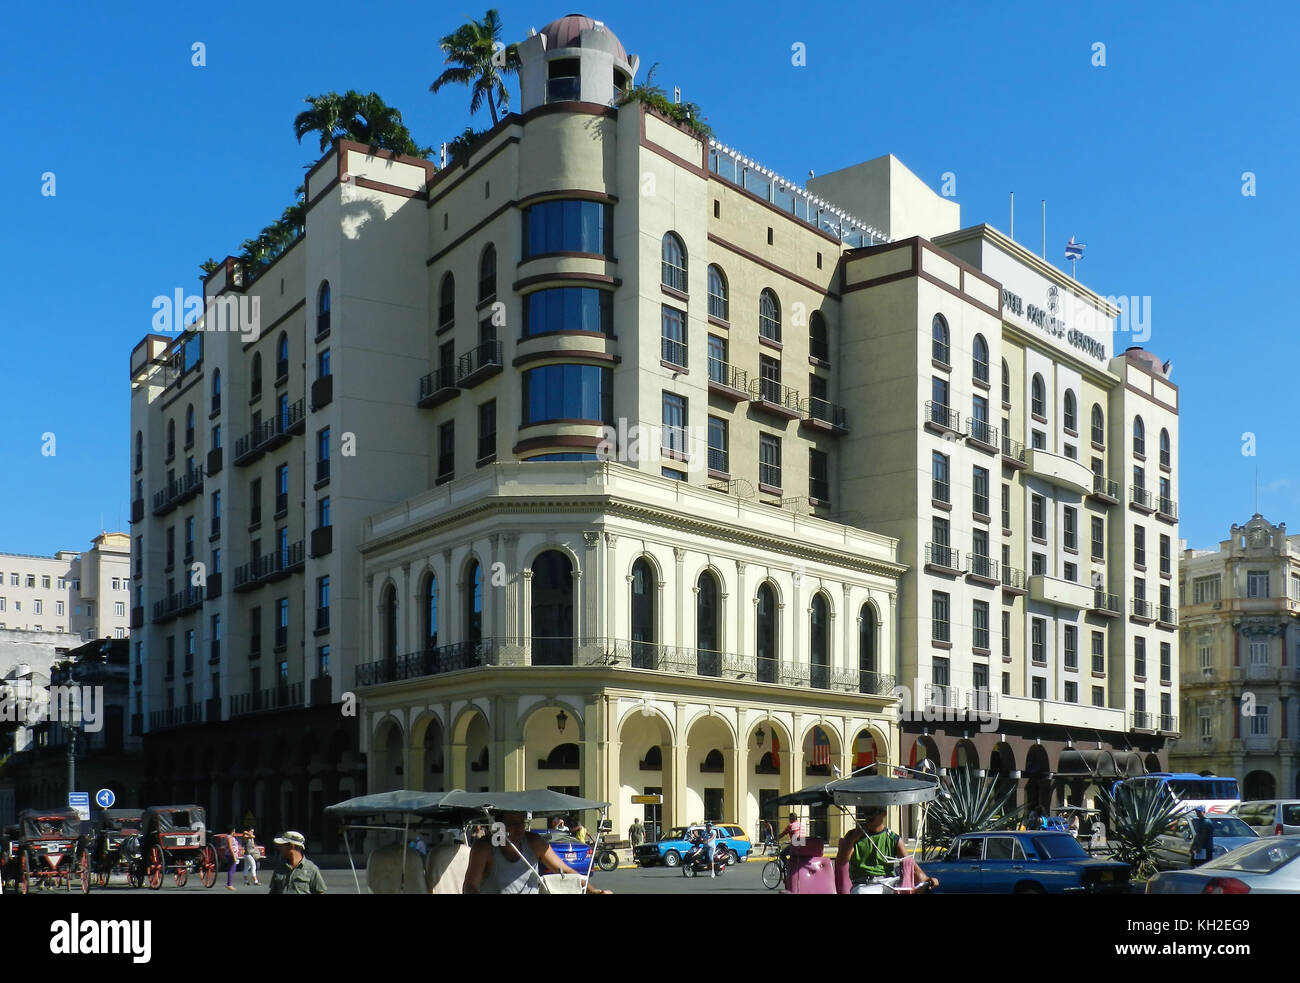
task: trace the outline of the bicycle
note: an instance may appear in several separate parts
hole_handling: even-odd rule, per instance
[[[764,864],[762,872],[762,883],[769,889],[776,889],[785,882],[787,866],[785,857],[779,854]]]

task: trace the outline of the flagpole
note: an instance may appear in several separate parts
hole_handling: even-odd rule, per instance
[[[1010,219],[1009,238],[1014,241],[1014,190],[1010,194]]]
[[[1042,210],[1042,257],[1045,261],[1046,255],[1046,206],[1045,199],[1041,200]]]

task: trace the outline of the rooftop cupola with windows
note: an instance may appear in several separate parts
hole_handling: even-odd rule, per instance
[[[548,103],[575,101],[609,105],[631,86],[639,63],[638,56],[629,56],[619,38],[602,23],[582,14],[568,14],[533,32],[519,45],[520,69],[521,111],[525,112]]]

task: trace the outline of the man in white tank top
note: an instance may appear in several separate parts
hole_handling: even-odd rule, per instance
[[[578,876],[577,872],[561,861],[545,838],[527,829],[527,817],[524,813],[512,812],[502,815],[504,832],[508,842],[499,845],[493,842],[500,839],[500,830],[493,831],[476,841],[472,846],[464,882],[464,894],[536,894],[541,892],[540,868],[544,867],[550,871]],[[587,894],[607,894],[612,892],[594,889],[588,881]]]

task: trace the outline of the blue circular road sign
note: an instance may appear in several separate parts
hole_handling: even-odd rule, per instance
[[[95,800],[98,805],[106,809],[112,807],[115,801],[115,794],[109,789],[105,788],[100,790],[96,793]]]

